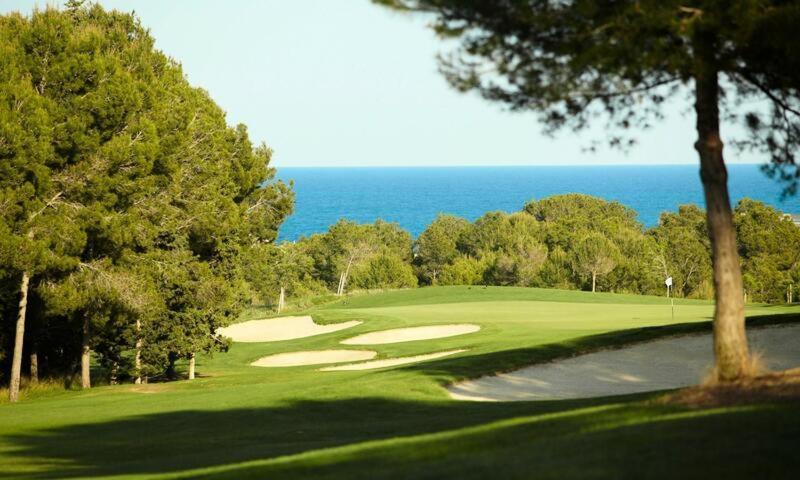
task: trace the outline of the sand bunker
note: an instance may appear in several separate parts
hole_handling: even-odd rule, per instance
[[[384,344],[441,338],[472,333],[480,330],[480,326],[472,324],[453,324],[449,325],[442,325],[402,328],[373,332],[360,335],[347,339],[340,343],[350,345],[367,345]]]
[[[449,387],[451,397],[460,400],[488,401],[547,400],[617,395],[684,387],[697,384],[713,364],[712,341],[710,334],[694,336],[676,337],[583,355],[550,363],[535,365],[512,372],[459,383]],[[800,325],[749,329],[747,333],[752,351],[761,354],[766,367],[772,370],[782,370],[800,366]]]
[[[364,370],[382,368],[408,364],[421,362],[444,357],[468,351],[464,349],[453,350],[421,355],[369,361],[367,362],[321,368],[320,371],[343,371]]]
[[[361,324],[361,321],[349,321],[340,323],[324,325],[316,324],[310,316],[299,316],[297,317],[287,317],[249,321],[232,325],[218,330],[220,334],[231,338],[236,342],[266,342],[295,339],[330,333],[349,328]]]
[[[287,367],[309,365],[315,365],[331,363],[351,362],[355,361],[366,360],[373,358],[378,354],[374,351],[356,350],[321,350],[317,351],[302,351],[276,354],[260,358],[251,364],[252,366],[263,367]]]

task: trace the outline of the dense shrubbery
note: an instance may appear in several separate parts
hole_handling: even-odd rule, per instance
[[[759,202],[745,199],[738,204],[734,211],[734,220],[737,231],[738,248],[743,261],[743,277],[746,291],[754,300],[770,302],[780,302],[786,299],[787,286],[796,284],[800,276],[800,238],[797,227],[790,221],[784,218],[772,208]]]
[[[585,195],[567,194],[531,202],[517,213],[490,212],[473,222],[449,215],[438,216],[412,245],[410,236],[396,225],[380,222],[373,225],[360,225],[341,220],[328,231],[279,248],[304,251],[304,275],[326,284],[329,289],[338,292],[341,276],[350,271],[344,287],[355,289],[395,288],[422,285],[452,285],[475,284],[529,286],[649,294],[665,294],[664,278],[673,276],[674,294],[679,297],[712,298],[713,290],[710,249],[704,211],[693,205],[680,206],[678,212],[664,212],[657,225],[648,230],[637,221],[635,212],[620,204]],[[735,209],[735,218],[747,292],[751,301],[776,302],[785,301],[788,286],[800,280],[800,229],[776,210],[759,202],[745,199]],[[274,297],[278,289],[277,283],[271,287]],[[297,277],[286,284],[298,283]]]

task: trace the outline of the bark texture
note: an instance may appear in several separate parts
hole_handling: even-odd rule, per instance
[[[285,307],[285,288],[281,285],[280,290],[278,305],[277,310],[279,314]]]
[[[141,322],[137,317],[136,324],[136,334],[137,334],[135,346],[135,358],[134,363],[136,375],[134,382],[136,384],[142,384],[141,366],[142,368],[141,359],[142,342],[141,335]]]
[[[695,77],[697,128],[698,139],[695,146],[700,158],[700,174],[704,190],[712,252],[713,276],[715,291],[715,311],[713,324],[715,361],[715,371],[718,381],[732,381],[748,375],[749,355],[744,323],[744,296],[741,271],[727,183],[727,172],[723,156],[723,146],[719,130],[719,84],[718,73],[713,63],[713,40],[702,39],[695,44],[698,59]]]
[[[83,324],[82,349],[81,350],[81,386],[83,389],[87,389],[91,388],[90,369],[90,352],[91,354],[89,339],[90,338],[89,331],[89,318],[85,316]]]
[[[30,276],[28,272],[23,272],[20,287],[20,299],[18,307],[18,315],[16,325],[14,348],[12,359],[11,374],[9,386],[9,398],[10,402],[17,402],[19,398],[20,381],[22,361],[22,354],[25,326],[25,321],[27,310],[28,295]]]

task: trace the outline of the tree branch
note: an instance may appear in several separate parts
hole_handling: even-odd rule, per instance
[[[782,99],[778,97],[768,88],[746,73],[741,71],[736,71],[740,76],[748,82],[755,86],[759,90],[782,109],[798,116],[800,116],[800,111],[797,110],[791,107]]]
[[[62,196],[63,192],[59,192],[54,196],[39,210],[35,212],[29,217],[28,221],[31,221],[46,210],[56,203],[61,196]]]
[[[639,87],[616,91],[603,93],[588,91],[583,91],[573,92],[570,96],[577,97],[590,97],[593,99],[600,99],[611,98],[645,92],[661,86],[667,85],[680,79],[677,77],[670,77],[670,78],[659,81],[652,84]]]

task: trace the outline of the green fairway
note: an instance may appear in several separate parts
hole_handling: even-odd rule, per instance
[[[800,465],[794,449],[800,439],[800,405],[784,404],[693,410],[650,404],[652,394],[576,401],[480,403],[450,401],[443,386],[451,382],[598,348],[660,336],[708,330],[713,307],[709,302],[676,300],[674,320],[665,298],[505,287],[435,287],[355,296],[309,310],[318,323],[361,320],[362,325],[325,335],[271,343],[235,343],[228,353],[198,359],[198,380],[135,386],[98,387],[86,392],[47,392],[31,395],[19,404],[0,404],[0,478],[60,478],[121,475],[132,478],[434,478],[452,477],[578,478],[607,477],[712,478],[791,477]],[[469,351],[443,359],[387,369],[347,372],[317,372],[318,367],[260,368],[248,366],[257,358],[274,353],[333,348],[369,348],[386,358],[460,349]],[[439,339],[362,347],[344,347],[338,342],[358,334],[398,327],[469,322],[482,326],[479,332]],[[749,306],[750,325],[800,320],[799,307]]]

